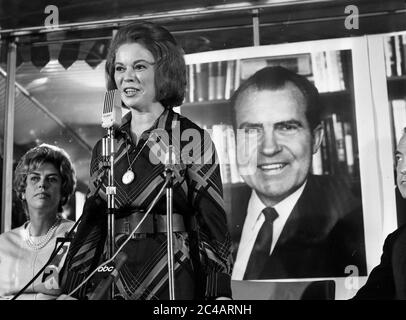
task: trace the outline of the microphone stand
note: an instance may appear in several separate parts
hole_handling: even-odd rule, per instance
[[[103,166],[106,167],[108,174],[108,185],[106,186],[107,204],[107,217],[108,221],[107,226],[108,227],[107,234],[107,259],[111,259],[114,254],[114,227],[115,205],[115,200],[116,188],[114,185],[114,157],[115,153],[114,142],[114,132],[113,127],[109,127],[111,128],[107,128],[107,137],[103,138],[102,146]],[[112,283],[110,287],[109,294],[109,299],[112,299],[114,296],[114,283]]]
[[[174,271],[174,263],[173,240],[173,184],[173,160],[172,162],[173,147],[171,144],[168,148],[168,156],[169,158],[165,166],[166,188],[167,221],[166,225],[167,233],[167,254],[168,270],[169,292],[169,296],[170,300],[175,300],[175,294]]]

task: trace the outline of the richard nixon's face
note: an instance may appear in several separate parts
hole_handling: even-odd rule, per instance
[[[250,143],[249,150],[244,150],[246,155],[242,155],[240,146],[245,144],[237,140],[237,146],[238,161],[240,165],[240,173],[247,184],[256,191],[261,200],[267,205],[274,205],[298,189],[305,181],[311,167],[312,155],[318,150],[322,136],[322,131],[319,126],[312,132],[306,117],[306,103],[303,95],[298,88],[291,83],[287,83],[283,88],[275,90],[258,90],[249,88],[239,96],[235,104],[237,128],[242,129],[251,134],[236,135],[238,140],[249,137],[253,132],[256,136],[255,143]],[[245,168],[242,168],[241,163],[244,163]]]

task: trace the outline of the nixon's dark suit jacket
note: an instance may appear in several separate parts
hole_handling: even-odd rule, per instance
[[[349,186],[338,178],[326,176],[316,176],[310,175],[304,190],[285,224],[274,250],[268,260],[259,279],[334,277],[348,276],[349,272],[345,270],[348,265],[356,265],[360,275],[366,275],[366,266],[362,206],[360,201],[352,193]],[[244,185],[241,189],[232,191],[230,227],[233,241],[234,253],[236,255],[246,213],[248,203],[251,193],[251,189]]]
[[[383,251],[380,264],[374,268],[370,274],[366,283],[357,293],[353,299],[406,299],[406,225],[405,224],[387,237],[384,244]]]

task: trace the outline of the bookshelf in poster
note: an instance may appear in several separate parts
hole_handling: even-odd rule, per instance
[[[235,59],[228,61],[220,61],[208,63],[199,63],[187,66],[187,75],[188,81],[187,90],[187,94],[184,102],[189,103],[209,101],[219,101],[226,99],[228,100],[236,87],[240,83],[236,79],[239,73],[236,69],[240,66]]]
[[[353,132],[350,122],[342,121],[336,113],[332,113],[323,119],[322,122],[324,136],[319,149],[317,153],[313,155],[312,172],[313,174],[346,175],[353,175],[355,162],[354,151],[354,145]]]
[[[344,76],[342,62],[341,51],[327,51],[321,52],[311,53],[311,60],[313,75],[313,82],[315,86],[316,86],[320,93],[327,92],[342,91],[346,89]]]
[[[239,173],[237,164],[236,149],[236,140],[234,131],[231,125],[221,124],[214,124],[211,129],[206,129],[210,134],[216,149],[219,161],[221,178],[223,183],[237,183],[243,181]]]
[[[258,58],[238,60],[220,61],[205,63],[197,63],[192,65],[188,65],[188,81],[187,92],[185,102],[187,103],[228,100],[241,83],[257,71],[268,66],[282,66],[294,72],[307,77],[318,89],[320,93],[327,92],[341,91],[346,89],[342,63],[341,51],[327,51],[308,54],[293,55],[287,56]]]
[[[243,81],[262,68],[269,66],[282,66],[309,79],[318,89],[320,93],[342,91],[347,89],[343,69],[343,56],[341,51],[324,51],[312,53],[284,56],[210,62],[211,63],[198,63],[188,66],[188,85],[186,103],[202,103],[201,108],[205,107],[204,103],[211,101],[227,101]],[[313,155],[312,170],[313,174],[346,174],[353,175],[355,163],[353,129],[350,122],[342,120],[337,110],[324,118],[322,122],[324,134],[320,149]],[[223,183],[237,183],[242,181],[238,171],[236,156],[236,148],[235,129],[229,124],[219,123],[215,123],[209,130],[218,154]],[[217,108],[226,108],[230,105],[218,104]]]

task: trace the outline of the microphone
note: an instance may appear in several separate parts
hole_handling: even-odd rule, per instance
[[[165,169],[166,171],[171,170],[171,171],[173,170],[177,160],[176,157],[175,150],[173,145],[170,145],[169,144],[168,149],[165,155],[165,161],[164,159]]]
[[[116,141],[114,138],[114,130],[119,128],[121,124],[122,113],[120,92],[116,89],[114,90],[109,90],[105,93],[103,110],[102,113],[102,127],[107,129],[108,131],[107,137],[102,138],[102,146],[103,166],[108,168],[112,166],[113,160],[111,160],[111,156],[114,155],[116,148]]]
[[[89,300],[100,300],[115,280],[117,277],[119,273],[118,272],[121,268],[124,263],[127,259],[127,255],[123,252],[119,252],[115,259],[116,266],[115,267],[111,273],[104,279],[103,279],[89,297]]]
[[[122,111],[121,106],[121,99],[120,92],[116,89],[112,90],[109,90],[105,93],[103,110],[102,113],[102,127],[108,129],[110,128],[117,129],[121,124]]]

